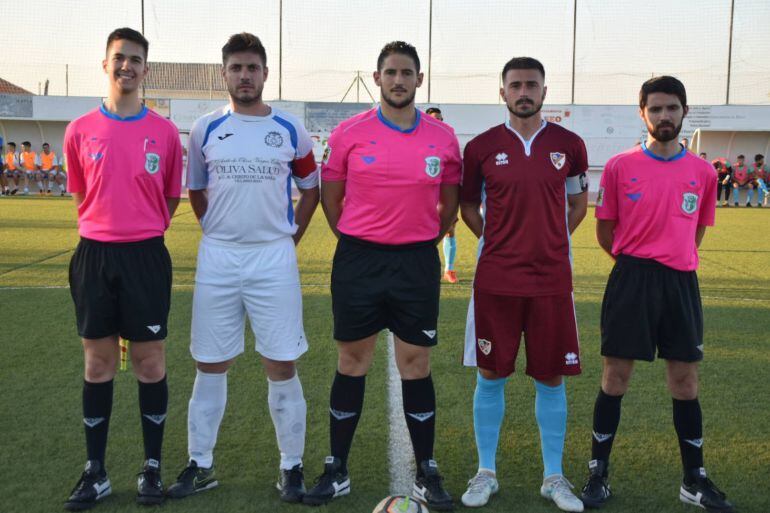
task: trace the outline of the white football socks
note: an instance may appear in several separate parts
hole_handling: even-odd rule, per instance
[[[302,463],[305,441],[307,405],[303,395],[302,385],[296,373],[291,379],[283,381],[272,381],[268,379],[268,401],[270,413],[274,424],[278,446],[281,453],[280,468],[287,470]]]
[[[198,369],[189,405],[188,416],[188,448],[190,459],[196,461],[199,467],[210,468],[213,464],[213,450],[216,443],[218,432],[225,410],[227,399],[227,373],[216,374],[203,372]]]

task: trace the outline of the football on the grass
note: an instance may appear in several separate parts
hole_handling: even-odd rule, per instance
[[[400,495],[398,496],[390,496],[383,499],[374,509],[372,513],[429,513],[429,511],[425,505],[412,497]]]

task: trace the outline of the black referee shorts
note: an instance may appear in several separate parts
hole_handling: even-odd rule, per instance
[[[333,262],[331,280],[331,288],[334,322],[334,338],[340,341],[356,341],[367,337],[387,328],[403,341],[420,346],[433,346],[438,342],[437,327],[439,308],[441,265],[434,241],[403,245],[381,245],[344,235],[339,238]]]
[[[658,358],[687,362],[701,361],[703,357],[703,317],[701,300],[696,272],[674,270],[654,260],[619,255],[607,283],[601,311],[601,352],[602,356],[651,361],[655,360],[656,347]]]
[[[69,276],[71,294],[75,305],[78,333],[82,338],[95,339],[117,334],[133,342],[161,340],[167,337],[167,323],[170,306],[172,275],[171,259],[161,236],[137,242],[123,243],[107,243],[81,238],[70,263]]]

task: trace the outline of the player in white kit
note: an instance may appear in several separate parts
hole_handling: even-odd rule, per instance
[[[319,201],[318,176],[310,137],[299,120],[262,102],[262,91],[268,75],[265,50],[258,38],[250,33],[234,34],[223,48],[223,74],[230,96],[230,104],[196,120],[189,136],[187,183],[191,204],[203,230],[198,257],[192,315],[191,352],[197,364],[197,373],[189,405],[188,420],[189,463],[167,493],[176,499],[218,486],[213,465],[213,450],[225,408],[227,393],[227,370],[244,348],[245,314],[249,317],[269,385],[268,402],[281,454],[279,488],[282,501],[300,502],[305,491],[302,466],[306,425],[306,403],[294,363],[308,348],[302,321],[302,301],[295,249]],[[292,180],[301,194],[295,208],[292,203]]]

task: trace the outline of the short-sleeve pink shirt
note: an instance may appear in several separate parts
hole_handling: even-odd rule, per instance
[[[682,271],[692,271],[698,268],[698,254],[694,236],[698,225],[713,226],[715,218],[716,173],[711,164],[685,149],[670,159],[660,158],[643,145],[615,156],[608,161],[602,175],[595,213],[597,219],[616,221],[612,251],[613,255],[623,254],[641,258],[653,259],[671,268]]]
[[[441,185],[458,185],[461,177],[461,160],[458,142],[452,127],[418,111],[414,126],[406,130],[402,130],[382,116],[380,109],[376,108],[360,114],[340,123],[331,134],[324,156],[321,175],[323,182],[346,181],[343,211],[337,227],[344,234],[376,243],[393,245],[415,243],[434,239],[440,234],[440,221],[437,210]]]
[[[178,131],[172,123],[145,106],[138,115],[120,119],[102,106],[72,121],[67,128],[64,141],[68,178],[68,190],[73,193],[84,193],[86,197],[78,209],[79,234],[83,237],[104,242],[133,242],[163,235],[170,222],[166,198],[178,198],[181,194],[182,166],[182,149]]]

